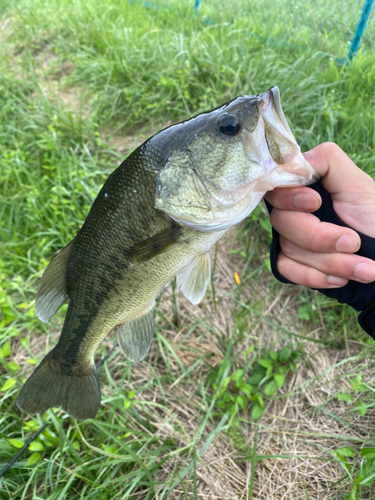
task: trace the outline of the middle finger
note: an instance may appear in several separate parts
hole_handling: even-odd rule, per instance
[[[324,253],[329,252],[340,252],[353,253],[359,250],[361,242],[359,235],[352,229],[321,221],[311,213],[298,212],[275,209],[273,209],[270,216],[270,220],[272,225],[280,235],[284,236],[288,240],[303,248],[312,252]]]
[[[281,236],[280,241],[281,250],[285,256],[294,261],[318,270],[327,275],[340,277],[364,283],[368,283],[375,280],[375,261],[358,255],[342,253],[322,253],[312,252],[297,245]]]

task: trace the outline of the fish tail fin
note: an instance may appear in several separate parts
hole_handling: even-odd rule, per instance
[[[53,350],[45,357],[26,382],[21,391],[17,401],[18,408],[23,412],[32,414],[39,413],[43,413],[50,408],[60,406],[72,417],[78,419],[94,418],[99,408],[101,399],[100,388],[97,371],[94,364],[68,365],[64,364],[60,359],[54,359]]]

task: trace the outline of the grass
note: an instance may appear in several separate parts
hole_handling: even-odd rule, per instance
[[[193,307],[170,285],[162,295],[158,305],[155,340],[145,362],[133,366],[115,349],[99,369],[104,403],[96,419],[78,423],[56,410],[34,418],[21,416],[14,404],[23,380],[59,336],[66,308],[44,325],[34,315],[34,298],[41,274],[52,255],[70,241],[82,223],[104,179],[130,151],[162,126],[211,108],[241,93],[258,93],[277,83],[281,90],[283,107],[303,151],[325,140],[335,140],[365,170],[374,176],[374,52],[362,50],[348,67],[334,65],[343,43],[342,29],[331,30],[329,43],[289,31],[292,42],[281,29],[270,34],[258,20],[249,25],[243,17],[217,23],[207,2],[200,17],[179,2],[166,8],[145,8],[141,2],[58,0],[0,1],[0,40],[3,48],[0,63],[0,355],[0,468],[4,467],[42,424],[48,425],[0,480],[0,498],[84,499],[223,498],[373,499],[374,434],[373,343],[358,327],[355,312],[307,289],[289,288],[276,283],[266,267],[270,228],[264,208],[260,207],[216,249],[212,285],[200,307]],[[109,352],[115,341],[109,336],[98,349],[97,360]],[[238,272],[242,282],[236,284],[232,273]]]

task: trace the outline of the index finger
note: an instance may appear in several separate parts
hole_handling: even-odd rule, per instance
[[[305,158],[315,169],[321,176],[323,186],[333,197],[338,194],[342,197],[349,192],[351,199],[358,195],[363,201],[363,196],[368,194],[373,203],[375,188],[375,184],[373,179],[356,165],[337,144],[329,142],[319,145],[311,150],[304,153]]]
[[[265,198],[273,207],[282,210],[295,211],[312,212],[317,211],[321,204],[321,196],[315,191],[307,187],[293,187],[289,188],[276,188],[272,191],[266,193]]]

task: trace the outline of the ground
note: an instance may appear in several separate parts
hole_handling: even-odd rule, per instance
[[[48,425],[0,479],[0,498],[82,499],[186,499],[374,499],[373,478],[375,450],[373,387],[374,343],[359,329],[354,311],[307,289],[277,284],[269,270],[270,225],[263,204],[238,227],[232,229],[212,252],[213,277],[205,298],[198,306],[192,306],[171,283],[162,293],[157,308],[155,340],[145,361],[132,366],[115,347],[100,367],[102,406],[96,419],[78,423],[57,409],[36,417],[21,415],[14,404],[23,381],[57,340],[67,307],[45,326],[34,316],[34,296],[47,261],[74,236],[105,178],[127,154],[160,128],[216,106],[237,94],[261,91],[273,84],[280,86],[284,111],[303,150],[325,140],[336,140],[369,174],[373,173],[374,101],[372,52],[363,53],[346,69],[337,68],[330,53],[321,53],[314,47],[281,45],[273,41],[245,45],[240,25],[211,26],[152,12],[139,5],[131,7],[111,2],[33,3],[0,4],[0,36],[4,49],[0,86],[3,102],[0,112],[0,213],[3,250],[0,255],[0,341],[2,360],[0,375],[0,469],[5,466],[44,422]],[[97,361],[108,354],[116,341],[114,331],[98,348]]]

